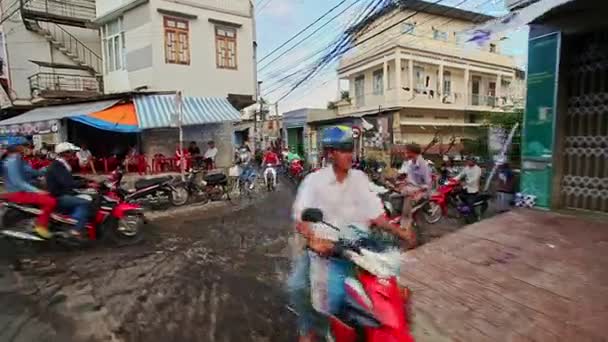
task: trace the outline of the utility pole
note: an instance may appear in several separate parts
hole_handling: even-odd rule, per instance
[[[258,113],[259,111],[260,116],[262,114],[263,106],[263,100],[261,94],[261,86],[263,82],[262,81],[258,81],[258,87],[257,91],[258,95],[258,101],[259,107],[258,111],[256,111],[254,111],[254,127],[253,132],[254,130],[253,145],[253,150],[254,155],[257,149],[258,141]]]

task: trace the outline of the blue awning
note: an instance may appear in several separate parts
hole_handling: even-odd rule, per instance
[[[218,97],[198,97],[186,96],[183,99],[182,114],[182,125],[196,125],[240,120],[240,112],[231,105],[227,99]],[[137,95],[134,99],[140,129],[146,129],[172,127],[172,116],[175,111],[175,95]]]

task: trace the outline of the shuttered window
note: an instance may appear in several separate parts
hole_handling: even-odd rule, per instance
[[[218,68],[225,69],[237,69],[237,33],[235,28],[216,26],[215,30],[216,44],[216,64]]]
[[[189,28],[189,24],[187,20],[165,17],[164,20],[165,44],[165,57],[166,63],[190,65]]]

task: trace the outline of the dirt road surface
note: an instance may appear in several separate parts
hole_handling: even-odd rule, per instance
[[[284,341],[293,340],[294,315],[288,311],[284,285],[289,268],[289,254],[286,248],[290,229],[289,211],[293,198],[292,190],[281,190],[247,207],[218,206],[204,211],[189,211],[153,221],[147,228],[149,232],[147,241],[140,246],[122,248],[100,247],[80,252],[51,251],[31,259],[23,272],[15,274],[3,267],[0,279],[0,341],[26,342],[61,341]]]
[[[220,203],[180,210],[161,218],[154,216],[147,228],[147,241],[141,245],[123,248],[97,247],[83,251],[47,251],[34,255],[19,274],[9,271],[6,265],[0,264],[0,342],[127,341],[139,342],[194,341],[294,341],[294,314],[288,310],[285,283],[290,266],[288,240],[291,235],[290,207],[293,201],[293,189],[282,187],[278,192],[267,194],[247,205],[229,205]],[[463,225],[453,220],[444,220],[439,225],[425,226],[424,241],[437,238]]]

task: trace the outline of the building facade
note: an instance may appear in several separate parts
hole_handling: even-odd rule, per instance
[[[103,93],[101,43],[98,30],[93,22],[95,18],[95,0],[58,1],[48,0],[31,0],[29,1],[13,1],[1,3],[3,23],[1,33],[3,39],[0,55],[2,62],[2,72],[1,79],[3,94],[0,104],[4,109],[30,106],[38,102],[95,96]]]
[[[131,1],[97,0],[97,22],[100,27],[104,60],[104,87],[106,92],[119,92],[137,89],[160,90],[182,90],[186,95],[193,96],[227,97],[239,108],[254,102],[256,93],[255,46],[255,27],[252,2],[248,0],[219,1],[215,0],[137,0]]]
[[[426,145],[438,131],[461,138],[469,138],[470,127],[482,126],[483,114],[510,111],[523,106],[524,76],[517,68],[513,59],[502,54],[497,41],[486,42],[483,46],[464,46],[459,34],[478,23],[492,18],[486,15],[420,1],[405,1],[394,5],[381,14],[362,23],[355,30],[357,47],[340,61],[338,72],[340,88],[347,82],[349,97],[338,102],[336,112],[337,117],[361,116],[377,113],[393,113],[393,143],[415,142]]]

